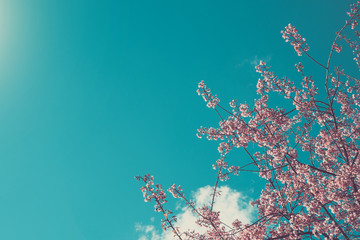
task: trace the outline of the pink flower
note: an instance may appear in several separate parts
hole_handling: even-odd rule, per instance
[[[356,1],[348,14],[351,18],[337,35],[332,46],[326,66],[321,64],[306,53],[309,49],[305,40],[292,25],[288,25],[282,33],[286,42],[290,42],[300,57],[304,53],[321,68],[321,74],[304,75],[302,62],[295,64],[295,69],[302,74],[294,81],[286,77],[278,77],[262,60],[255,68],[260,75],[257,85],[258,97],[251,104],[239,103],[235,100],[230,102],[230,111],[220,105],[219,101],[202,80],[198,86],[198,94],[202,96],[209,108],[214,108],[220,118],[218,127],[199,127],[197,137],[205,136],[210,140],[221,140],[218,146],[220,157],[212,167],[217,173],[216,184],[208,205],[196,206],[195,202],[186,198],[181,187],[173,184],[168,190],[174,198],[180,198],[197,218],[196,223],[207,230],[202,233],[191,231],[180,232],[175,226],[176,216],[166,208],[167,196],[161,185],[154,183],[154,179],[151,175],[139,176],[135,178],[143,183],[141,190],[145,201],[153,201],[155,211],[163,213],[162,225],[164,230],[171,228],[178,239],[226,240],[259,239],[358,239],[360,229],[360,79],[356,76],[352,76],[339,66],[330,65],[333,50],[340,53],[343,48],[336,43],[340,39],[348,43],[355,55],[355,60],[360,70],[360,46],[358,39],[352,40],[343,34],[344,29],[356,28],[357,24],[360,1]],[[219,194],[217,187],[221,182],[229,179],[231,174],[237,175],[243,171],[257,173],[266,184],[258,198],[250,204],[257,208],[257,219],[250,224],[244,224],[237,220],[227,223],[221,221],[221,210],[213,208]],[[228,153],[238,147],[242,152],[240,157],[231,159]],[[360,36],[360,32],[354,31],[356,39]],[[325,79],[320,79],[326,71]],[[319,83],[323,90],[317,89]]]
[[[285,31],[281,31],[282,35],[282,36],[285,40],[285,42],[290,42],[290,43],[294,48],[298,55],[299,56],[301,56],[303,51],[304,52],[305,52],[309,50],[309,47],[307,43],[306,44],[306,39],[301,36],[296,28],[290,24],[287,24],[289,25],[285,27]]]
[[[342,49],[342,46],[338,46],[338,44],[334,44],[333,47],[337,53],[340,53]]]
[[[203,80],[198,84],[198,88],[197,93],[202,96],[205,102],[207,102],[207,107],[211,108],[215,108],[218,103],[220,101],[217,97],[217,96],[212,94],[210,88],[207,88],[207,87]]]
[[[295,64],[295,70],[296,68],[298,72],[303,72],[303,66],[301,62],[297,63],[299,64]]]

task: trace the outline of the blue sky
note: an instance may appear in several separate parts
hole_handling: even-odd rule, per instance
[[[295,25],[309,42],[311,54],[323,62],[327,59],[330,44],[335,36],[334,32],[344,24],[349,1],[214,1],[204,0],[162,1],[128,0],[116,1],[62,0],[44,1],[0,0],[0,225],[0,238],[9,240],[26,239],[70,239],[103,240],[138,239],[140,233],[134,230],[136,223],[149,224],[154,214],[152,205],[144,203],[135,175],[150,173],[167,188],[173,183],[181,184],[188,195],[200,188],[215,183],[215,173],[210,166],[218,158],[217,143],[197,139],[195,135],[199,126],[216,126],[219,120],[215,112],[208,109],[196,92],[197,83],[204,80],[219,97],[223,106],[233,99],[251,103],[255,96],[255,88],[258,77],[251,62],[265,59],[280,76],[298,77],[293,65],[301,60],[308,69],[319,69],[303,57],[299,59],[291,46],[283,41],[280,32],[289,22]],[[261,184],[255,175],[245,174],[226,183],[231,187],[253,198],[259,193]],[[229,155],[234,163],[247,160],[243,153],[235,151]]]

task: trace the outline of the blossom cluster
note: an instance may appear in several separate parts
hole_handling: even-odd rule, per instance
[[[332,44],[327,64],[322,64],[307,53],[309,49],[305,39],[299,34],[296,28],[289,24],[282,33],[284,39],[292,45],[300,57],[304,53],[326,73],[325,79],[319,79],[305,73],[303,64],[299,63],[295,65],[299,78],[293,81],[286,77],[278,77],[265,62],[261,61],[255,68],[260,75],[257,85],[258,97],[253,104],[239,103],[235,100],[231,101],[229,111],[219,104],[219,99],[213,94],[203,81],[199,83],[197,93],[202,96],[209,108],[219,107],[224,110],[226,117],[222,115],[218,127],[201,127],[197,134],[199,138],[204,136],[210,140],[220,141],[218,148],[220,158],[212,165],[218,173],[211,204],[195,208],[195,203],[186,198],[180,186],[172,185],[168,191],[176,198],[182,199],[198,217],[197,224],[207,229],[206,233],[186,232],[182,235],[175,230],[174,221],[166,217],[170,212],[162,207],[166,202],[166,196],[160,185],[154,185],[152,176],[137,177],[146,184],[142,189],[146,201],[155,199],[155,210],[163,213],[165,217],[166,229],[171,227],[178,239],[229,240],[258,239],[360,239],[360,79],[349,74],[340,66],[329,67],[333,50],[340,53],[342,48],[337,41],[344,40],[354,52],[356,64],[360,65],[360,49],[358,41],[345,36],[345,28],[355,32],[355,36],[359,39],[360,35],[356,30],[360,2],[358,0],[351,8],[348,14],[350,18],[338,33]],[[220,211],[214,211],[212,207],[217,195],[216,189],[218,182],[228,180],[231,174],[238,175],[243,171],[255,172],[267,182],[258,199],[251,204],[258,209],[258,219],[251,224],[244,224],[237,219],[230,225],[222,223]],[[233,165],[227,159],[228,153],[236,149],[241,149],[248,157],[249,161],[245,162],[240,161]],[[289,103],[281,107],[271,107],[271,101],[276,94]],[[319,90],[319,86],[323,87],[324,91]]]
[[[154,177],[149,174],[144,175],[146,176],[136,176],[135,178],[139,181],[145,182],[145,186],[141,187],[140,190],[142,191],[145,202],[150,202],[148,201],[154,200],[155,202],[154,208],[155,212],[161,212],[165,218],[161,220],[163,230],[165,231],[170,228],[172,228],[175,234],[176,233],[177,233],[175,228],[173,227],[173,223],[177,221],[176,216],[172,215],[173,213],[173,212],[169,210],[164,208],[164,204],[168,203],[167,202],[167,197],[161,185],[157,184],[154,183]],[[172,216],[170,217],[171,214]]]
[[[205,81],[201,81],[198,85],[198,88],[197,93],[202,96],[205,102],[207,102],[207,107],[211,108],[215,108],[219,101],[220,101],[217,97],[217,96],[212,94],[210,88],[208,88],[204,82]]]
[[[309,49],[309,47],[307,43],[306,44],[306,39],[301,36],[296,28],[290,24],[287,24],[289,25],[285,27],[285,30],[281,31],[282,35],[286,42],[290,42],[290,43],[294,48],[298,55],[298,56],[302,56],[303,51],[304,52],[307,52]]]

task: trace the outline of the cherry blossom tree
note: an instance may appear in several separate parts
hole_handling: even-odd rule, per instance
[[[222,106],[217,96],[213,94],[203,81],[199,83],[197,93],[202,96],[208,107],[217,112],[221,119],[218,128],[201,127],[198,131],[198,137],[221,141],[218,148],[221,158],[212,166],[217,172],[217,179],[209,206],[196,207],[195,202],[187,198],[180,186],[173,185],[167,190],[173,197],[182,199],[198,218],[197,223],[208,230],[203,234],[193,231],[181,232],[176,226],[176,216],[165,207],[167,196],[162,186],[154,183],[154,178],[150,175],[135,177],[146,185],[141,188],[146,201],[155,201],[155,211],[163,214],[162,226],[164,230],[172,229],[175,239],[334,239],[360,239],[360,111],[360,79],[350,75],[340,66],[331,65],[332,56],[342,51],[341,44],[352,49],[355,63],[360,70],[360,33],[357,29],[359,18],[359,1],[351,5],[346,23],[337,33],[331,46],[327,63],[321,63],[308,53],[310,48],[306,41],[294,26],[290,24],[281,32],[283,39],[292,45],[299,56],[305,55],[313,61],[324,74],[324,79],[315,79],[305,71],[302,62],[295,65],[301,80],[295,83],[286,77],[278,77],[265,62],[261,61],[256,70],[261,76],[257,84],[257,93],[259,97],[255,100],[253,106],[233,100],[228,109]],[[219,212],[212,210],[217,194],[219,181],[227,181],[232,174],[237,175],[243,171],[256,171],[267,183],[258,199],[252,203],[258,210],[257,220],[249,224],[235,220],[231,226],[224,224],[219,217]],[[225,156],[234,148],[241,148],[247,153],[250,162],[237,166],[229,166]],[[291,108],[270,107],[271,99],[277,95],[282,96]],[[249,144],[256,146],[250,148]]]

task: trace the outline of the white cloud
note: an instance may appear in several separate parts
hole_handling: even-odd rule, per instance
[[[215,198],[215,203],[213,207],[213,211],[220,211],[220,217],[221,221],[230,226],[235,219],[240,220],[243,224],[249,223],[255,219],[255,209],[249,205],[250,199],[242,193],[232,189],[226,185],[218,188],[221,195]],[[181,232],[189,230],[194,230],[199,233],[203,233],[207,230],[195,223],[197,219],[189,208],[182,207],[177,215],[178,219],[175,226],[179,228]],[[171,240],[175,239],[171,230],[164,232],[157,230],[158,227],[154,227],[154,225],[146,225],[136,224],[135,229],[142,234],[138,240]],[[204,186],[193,193],[193,198],[196,204],[196,207],[207,205],[211,202],[211,195],[213,191],[213,188],[209,186]],[[160,222],[159,224],[155,226],[160,226]]]
[[[140,240],[160,240],[164,238],[161,238],[161,234],[157,231],[154,225],[143,225],[139,223],[136,223],[135,226],[135,230],[139,232],[141,232],[141,236],[137,239]]]
[[[263,62],[269,63],[271,60],[271,56],[262,57],[258,57],[257,55],[252,58],[243,59],[241,62],[242,63],[237,64],[236,67],[239,68],[243,67],[244,65],[248,66],[248,64],[254,67],[258,65],[260,62],[260,60],[265,61]]]
[[[254,66],[257,66],[260,62],[260,60],[264,61],[266,63],[270,62],[271,58],[271,56],[267,56],[262,58],[258,58],[258,56],[255,56],[251,61],[250,59],[250,64]]]

